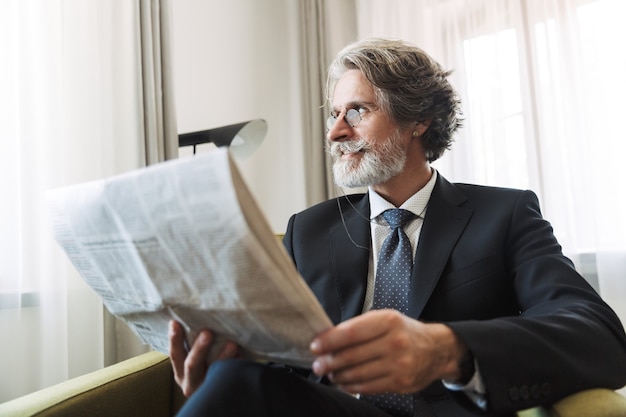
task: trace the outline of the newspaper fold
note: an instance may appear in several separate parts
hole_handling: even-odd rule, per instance
[[[243,348],[245,356],[305,367],[309,367],[313,358],[307,347],[314,336],[332,325],[318,301],[296,270],[291,259],[272,231],[241,177],[227,150],[222,148],[196,156],[169,161],[110,178],[49,191],[47,195],[49,212],[55,238],[83,279],[100,297],[110,312],[124,320],[145,343],[166,354],[168,350],[167,322],[171,319],[177,319],[187,330],[188,343],[192,342],[200,329],[212,329],[218,338],[210,356],[215,357],[225,340],[233,340]]]

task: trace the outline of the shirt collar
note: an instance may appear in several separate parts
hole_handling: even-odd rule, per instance
[[[399,208],[405,209],[410,211],[419,217],[423,217],[429,200],[437,178],[437,171],[432,168],[432,174],[430,179],[426,185],[419,190],[402,204]],[[372,189],[371,187],[368,187],[368,191],[370,204],[370,219],[375,219],[386,210],[396,208],[395,206],[386,200]]]

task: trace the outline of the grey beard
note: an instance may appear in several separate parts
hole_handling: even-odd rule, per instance
[[[361,187],[379,184],[388,180],[401,172],[406,162],[406,154],[400,143],[400,135],[398,131],[387,140],[373,149],[370,145],[370,141],[362,138],[353,141],[339,142],[327,144],[327,149],[333,160],[333,174],[335,183],[339,186],[348,188]],[[362,157],[357,161],[341,160],[342,153],[363,151]]]

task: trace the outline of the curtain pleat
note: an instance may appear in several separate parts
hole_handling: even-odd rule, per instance
[[[325,108],[325,101],[322,93],[325,73],[323,66],[326,61],[325,56],[325,37],[324,0],[314,0],[306,2],[301,2],[300,11],[302,34],[301,50],[302,54],[302,67],[304,84],[302,89],[303,119],[305,124],[303,140],[305,151],[308,157],[304,158],[305,168],[306,205],[310,205],[325,199],[328,194],[326,181],[327,161],[320,143],[324,136],[323,125],[323,116]]]
[[[144,126],[143,139],[145,143],[145,164],[149,165],[178,157],[178,141],[173,87],[171,70],[172,66],[171,42],[169,37],[171,17],[171,9],[168,0],[139,0],[139,45],[141,53],[141,80],[143,96]]]
[[[300,3],[302,67],[304,84],[302,89],[303,119],[305,124],[304,135],[302,139],[306,155],[304,159],[306,178],[306,204],[310,205],[336,196],[339,191],[334,185],[329,157],[323,147],[326,132],[325,121],[330,112],[324,93],[328,66],[338,51],[348,43],[356,40],[356,17],[354,0],[314,0]]]

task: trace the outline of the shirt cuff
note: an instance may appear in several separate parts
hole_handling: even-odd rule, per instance
[[[487,409],[486,391],[480,372],[477,360],[474,357],[474,373],[469,381],[465,384],[456,383],[442,380],[443,386],[452,391],[464,392],[474,404],[476,404],[480,409],[485,410]]]

